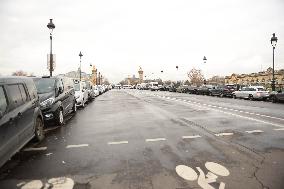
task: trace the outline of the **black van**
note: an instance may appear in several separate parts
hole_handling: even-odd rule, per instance
[[[21,77],[0,77],[0,167],[14,154],[18,151],[28,142],[34,137],[39,141],[44,138],[44,130],[43,117],[39,106],[39,99],[34,82],[31,78]]]
[[[36,85],[37,90],[40,100],[40,107],[42,111],[44,117],[44,121],[47,123],[54,122],[58,125],[63,125],[64,121],[64,116],[72,112],[75,113],[77,112],[76,103],[74,85],[74,83],[72,79],[64,77],[34,77],[33,79]]]

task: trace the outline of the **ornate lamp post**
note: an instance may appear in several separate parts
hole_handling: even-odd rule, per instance
[[[275,91],[275,80],[274,65],[274,52],[277,42],[278,39],[275,35],[275,33],[271,34],[273,35],[271,38],[271,44],[273,48],[273,61],[272,76],[272,84],[271,82],[272,87],[272,91]]]
[[[204,55],[203,62],[206,63],[207,61],[207,59]]]
[[[203,61],[205,64],[207,61],[207,60],[206,56],[204,56]],[[208,84],[207,83],[206,79],[204,79],[204,85]]]
[[[47,25],[47,26],[50,31],[50,60],[49,65],[50,77],[52,77],[52,71],[54,71],[53,57],[52,50],[52,33],[54,28],[55,30],[55,26],[53,22],[51,21],[54,19],[50,19],[50,21]]]
[[[81,50],[79,54],[80,60],[80,82],[81,80],[81,58],[83,55],[81,52]]]

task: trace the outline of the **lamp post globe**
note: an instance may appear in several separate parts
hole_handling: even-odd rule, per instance
[[[274,52],[278,39],[275,35],[275,33],[273,33],[270,41],[273,48],[273,60],[272,75],[272,79],[271,83],[272,91],[275,91],[275,78],[274,63]]]

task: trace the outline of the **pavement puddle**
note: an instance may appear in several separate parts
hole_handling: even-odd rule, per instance
[[[245,131],[245,132],[250,134],[255,133],[261,133],[265,131],[259,130],[252,130],[250,131]]]
[[[215,134],[215,136],[229,136],[235,134],[233,133],[219,133]]]

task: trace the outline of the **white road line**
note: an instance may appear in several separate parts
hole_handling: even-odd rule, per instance
[[[88,144],[79,144],[77,145],[67,145],[66,148],[74,148],[87,147],[90,145]]]
[[[144,141],[148,142],[152,142],[161,141],[165,141],[167,139],[163,138],[155,138],[153,139],[147,139]]]
[[[128,144],[128,141],[118,141],[116,142],[108,142],[108,145],[112,145],[121,144]]]
[[[193,135],[191,136],[182,136],[183,139],[189,139],[200,138],[202,136],[198,135]]]
[[[284,131],[284,128],[279,128],[277,129],[273,129],[276,131]]]
[[[235,134],[233,133],[219,133],[215,134],[215,136],[229,136]]]
[[[262,133],[264,131],[260,130],[253,130],[249,131],[245,131],[245,132],[250,134],[253,133]]]
[[[42,151],[47,150],[47,147],[41,147],[37,148],[26,148],[22,151]]]

